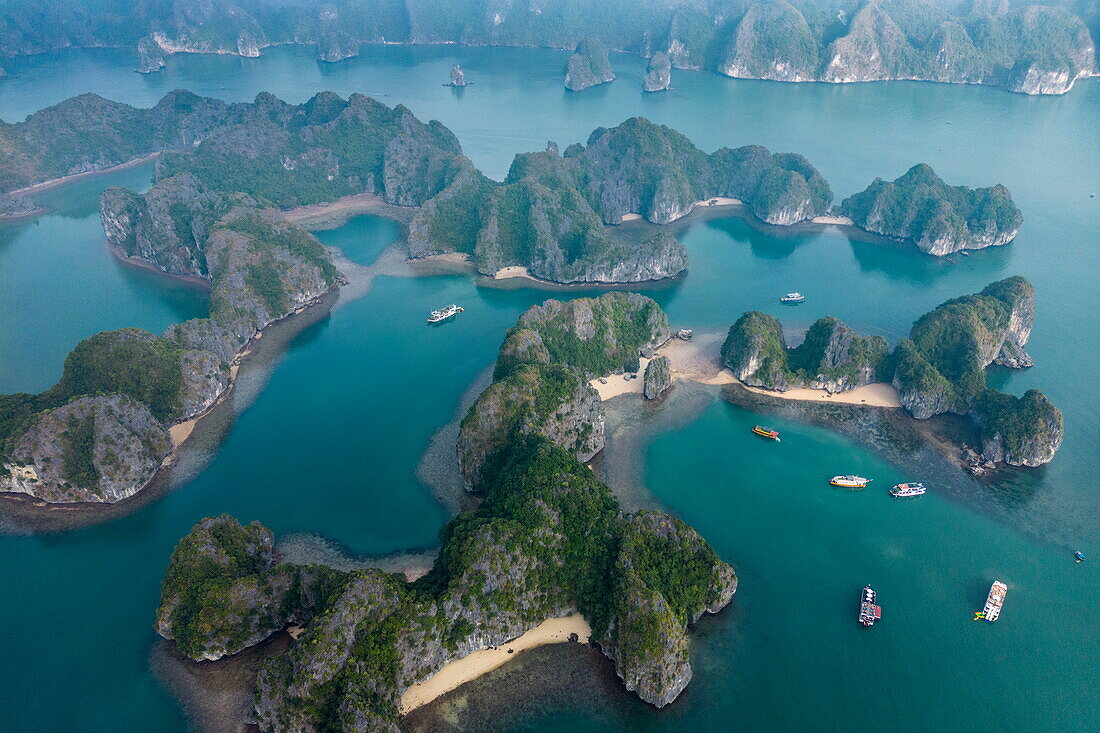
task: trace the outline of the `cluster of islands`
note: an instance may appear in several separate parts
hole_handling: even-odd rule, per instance
[[[286,44],[314,45],[318,60],[332,64],[358,55],[363,44],[445,44],[578,48],[568,64],[566,86],[582,88],[614,79],[602,47],[638,53],[651,60],[644,84],[647,92],[668,88],[670,69],[706,69],[731,77],[796,82],[836,82],[914,80],[991,85],[1026,94],[1064,94],[1079,79],[1096,74],[1095,40],[1100,34],[1100,12],[1092,0],[971,2],[920,0],[766,0],[730,2],[580,0],[568,3],[505,4],[476,0],[441,12],[436,3],[425,0],[381,0],[367,3],[347,0],[319,4],[298,0],[239,0],[233,3],[196,0],[142,4],[120,12],[109,4],[85,0],[50,5],[49,23],[38,22],[42,12],[40,0],[14,0],[0,10],[0,57],[15,57],[74,47],[118,47],[134,49],[142,73],[161,71],[171,53],[204,53],[257,57],[265,47]]]
[[[210,317],[175,324],[159,335],[133,328],[96,334],[72,349],[59,382],[43,393],[0,395],[0,492],[49,505],[118,503],[139,493],[171,460],[192,426],[230,391],[240,361],[266,326],[319,303],[345,281],[333,254],[287,213],[307,207],[369,211],[403,222],[409,258],[454,260],[488,276],[518,273],[553,283],[636,283],[675,277],[690,266],[684,245],[662,227],[701,207],[749,216],[775,226],[836,221],[904,242],[922,257],[1009,243],[1023,220],[1004,186],[974,189],[946,184],[927,165],[916,165],[895,181],[878,180],[834,207],[830,186],[805,157],[754,146],[705,152],[671,128],[637,118],[593,131],[585,143],[517,155],[504,181],[488,179],[465,157],[451,130],[365,96],[322,93],[297,106],[263,93],[250,103],[228,103],[177,90],[146,110],[85,94],[0,128],[0,198],[7,213],[32,213],[34,186],[156,156],[154,184],[143,194],[112,186],[102,193],[100,212],[107,243],[118,257],[210,288]],[[643,397],[658,401],[682,375],[667,352],[674,341],[666,313],[647,296],[616,291],[592,299],[550,300],[525,312],[503,340],[491,381],[462,419],[454,449],[462,481],[477,503],[447,524],[431,571],[414,581],[376,569],[350,571],[284,562],[268,529],[224,516],[204,519],[177,545],[164,581],[156,629],[186,657],[207,661],[238,653],[291,626],[299,633],[292,647],[264,663],[257,676],[253,720],[264,729],[390,729],[438,670],[479,650],[500,646],[554,619],[567,619],[612,660],[625,686],[656,707],[673,702],[693,676],[687,653],[690,628],[703,614],[720,612],[736,591],[737,575],[689,525],[659,512],[625,513],[610,489],[586,465],[606,444],[601,378],[641,371]],[[818,320],[792,349],[777,318],[753,310],[736,319],[713,361],[728,389],[817,390],[839,395],[871,385],[891,385],[899,406],[913,421],[962,415],[978,437],[975,458],[983,464],[1034,467],[1052,460],[1063,439],[1062,413],[1037,389],[1016,398],[986,385],[987,366],[1024,367],[1036,308],[1031,284],[1012,276],[944,303],[915,321],[908,337],[892,348],[883,338],[860,336],[834,317]]]

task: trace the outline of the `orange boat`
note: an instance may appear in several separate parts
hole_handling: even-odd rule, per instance
[[[758,435],[778,442],[780,439],[778,431],[757,425],[753,428],[752,432]]]

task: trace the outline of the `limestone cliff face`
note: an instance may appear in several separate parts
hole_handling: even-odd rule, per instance
[[[133,495],[147,484],[170,450],[166,425],[197,415],[212,405],[229,387],[232,363],[240,349],[263,327],[316,301],[341,281],[325,250],[314,237],[243,194],[215,194],[187,173],[157,182],[145,196],[112,187],[102,197],[101,216],[109,242],[123,255],[171,274],[201,278],[211,285],[210,317],[173,325],[160,338],[136,328],[98,334],[80,343],[67,357],[63,377],[53,388],[37,395],[7,395],[4,405],[17,420],[4,425],[13,431],[0,437],[0,489],[28,493],[48,501],[118,501]]]
[[[1017,466],[1036,467],[1052,460],[1064,437],[1064,425],[1062,412],[1039,390],[1029,390],[1019,399],[1006,395],[988,394],[978,401],[972,414],[981,429],[982,459]]]
[[[577,371],[568,367],[547,367],[523,366],[505,378],[494,382],[471,407],[461,426],[457,447],[458,461],[465,484],[469,490],[477,490],[484,482],[486,464],[494,459],[498,452],[526,436],[537,435],[566,449],[580,461],[585,462],[594,457],[604,446],[605,414],[597,392]]]
[[[136,70],[138,73],[147,74],[156,72],[162,70],[165,66],[165,57],[164,50],[150,37],[147,36],[138,41],[137,48],[137,52],[138,62]]]
[[[143,196],[120,187],[108,187],[101,196],[100,215],[107,241],[125,256],[171,274],[206,278],[207,270],[203,247],[209,229],[227,206],[223,197],[210,190],[191,174],[185,173],[162,181]]]
[[[736,78],[759,78],[780,81],[807,81],[816,79],[821,44],[800,12],[783,0],[776,2],[752,2],[738,23],[720,58],[717,69],[719,73]]]
[[[660,396],[672,386],[670,366],[670,359],[666,356],[661,356],[653,359],[647,364],[644,374],[643,393],[645,398],[651,400]]]
[[[169,452],[170,444],[167,429],[146,406],[131,397],[119,394],[80,397],[59,407],[36,415],[32,425],[15,440],[3,463],[4,475],[0,475],[0,491],[23,493],[54,503],[89,502],[115,502],[132,496],[150,480]]]
[[[1061,412],[1039,390],[1030,390],[1020,399],[986,387],[985,367],[993,363],[1016,368],[1033,365],[1024,347],[1029,339],[1035,314],[1033,287],[1019,275],[991,284],[977,294],[949,300],[916,321],[909,338],[900,343],[892,359],[895,371],[893,381],[903,405],[916,417],[922,419],[948,412],[970,416],[980,429],[984,460],[1023,466],[1038,466],[1051,460],[1062,442],[1064,430]]]
[[[668,55],[663,52],[657,52],[649,60],[646,73],[643,79],[643,92],[653,92],[667,90],[671,87],[671,63]]]
[[[839,207],[840,213],[851,218],[856,225],[868,231],[910,242],[922,251],[935,256],[944,256],[963,249],[976,249],[1007,244],[1015,237],[1024,220],[1006,187],[1000,185],[979,189],[946,185],[928,165],[919,164],[891,183],[877,178],[867,189],[844,200]]]
[[[566,62],[564,84],[569,91],[582,91],[596,85],[610,82],[615,79],[608,57],[607,47],[600,40],[593,38],[587,38],[578,43],[574,52]]]
[[[317,58],[324,62],[333,63],[352,58],[359,55],[360,42],[350,34],[342,30],[328,30],[321,34],[317,43]]]
[[[688,657],[687,623],[693,623],[705,613],[716,613],[728,604],[737,588],[737,578],[731,567],[716,558],[699,569],[699,580],[707,589],[706,595],[697,598],[696,604],[686,608],[673,608],[667,596],[641,566],[639,551],[663,553],[669,565],[705,554],[706,543],[695,531],[680,521],[656,512],[643,512],[620,519],[622,543],[616,560],[616,592],[624,597],[620,613],[613,617],[600,643],[604,653],[615,661],[616,669],[626,688],[656,707],[664,707],[675,700],[691,680],[692,670]]]
[[[156,618],[155,628],[162,637],[174,641],[181,652],[197,660],[216,660],[252,646],[292,623],[302,623],[314,616],[329,597],[340,578],[340,573],[324,567],[277,564],[272,532],[255,522],[244,527],[226,514],[218,517],[202,519],[174,550]],[[213,580],[205,596],[197,595],[192,583],[201,579]]]
[[[157,629],[191,659],[217,658],[255,642],[292,622],[304,626],[304,633],[287,652],[268,661],[258,673],[254,717],[262,728],[314,730],[334,722],[348,730],[396,730],[401,693],[450,662],[483,647],[504,645],[547,618],[581,613],[592,626],[593,639],[614,662],[626,685],[646,701],[661,707],[673,701],[692,677],[686,648],[688,627],[704,613],[722,610],[736,589],[736,575],[692,528],[658,512],[624,515],[612,492],[573,453],[536,432],[520,433],[525,421],[536,415],[547,425],[566,416],[558,408],[577,382],[590,390],[579,369],[596,369],[650,342],[666,319],[655,303],[642,296],[615,293],[529,311],[503,344],[494,382],[478,402],[484,406],[521,381],[528,388],[497,403],[502,410],[526,402],[513,418],[501,419],[475,405],[461,429],[478,422],[479,445],[499,445],[476,479],[481,502],[449,523],[442,533],[439,556],[429,574],[411,584],[375,569],[344,572],[316,566],[275,565],[270,532],[256,524],[244,527],[228,516],[202,520],[175,548],[163,585]],[[474,444],[469,433],[459,441],[459,455]],[[573,423],[568,430],[575,434],[585,428]]]

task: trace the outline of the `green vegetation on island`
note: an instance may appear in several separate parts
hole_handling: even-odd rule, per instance
[[[230,379],[230,361],[259,329],[309,303],[336,285],[339,275],[319,241],[303,230],[282,220],[268,205],[241,193],[219,194],[186,173],[159,181],[144,196],[113,187],[103,193],[101,215],[108,242],[127,257],[174,275],[197,277],[210,284],[210,317],[171,326],[160,337],[135,328],[101,333],[84,340],[69,354],[59,383],[41,394],[0,395],[0,490],[23,493],[54,502],[92,501],[115,502],[133,495],[147,484],[171,449],[166,426],[203,412],[227,389]]]
[[[565,67],[564,86],[571,91],[580,91],[601,84],[610,82],[615,79],[608,57],[608,51],[603,42],[596,38],[585,38],[578,43],[574,51],[567,60]]]
[[[756,310],[742,315],[730,329],[721,351],[723,363],[732,370],[738,379],[747,384],[780,391],[796,388],[824,389],[832,393],[850,390],[878,380],[889,350],[886,340],[880,336],[870,337],[857,336],[835,317],[822,317],[809,328],[802,343],[793,349],[787,347],[781,324],[772,316]]]
[[[853,82],[904,79],[991,85],[1029,94],[1060,94],[1096,70],[1095,40],[1100,36],[1100,15],[1093,0],[1006,0],[996,3],[941,2],[930,0],[760,0],[729,3],[692,3],[655,0],[581,0],[505,6],[484,0],[442,5],[428,0],[389,2],[333,1],[321,12],[307,3],[261,0],[226,5],[197,0],[120,7],[91,0],[51,3],[48,27],[36,22],[42,15],[42,0],[9,0],[0,11],[0,58],[78,47],[122,47],[136,50],[138,70],[147,73],[162,69],[166,54],[181,52],[259,56],[263,48],[283,44],[311,44],[323,62],[354,57],[362,44],[466,44],[476,46],[537,46],[564,49],[590,44],[644,54],[667,53],[674,67],[705,69],[736,77],[799,81]],[[574,54],[583,62],[591,53]]]
[[[755,311],[743,314],[731,328],[721,351],[722,362],[745,384],[783,391],[802,386],[841,392],[875,381],[890,381],[897,390],[901,404],[913,417],[923,420],[945,412],[970,416],[979,429],[984,459],[1012,465],[1036,466],[1050,461],[1061,444],[1064,431],[1062,414],[1041,391],[1032,389],[1019,398],[995,391],[986,385],[986,367],[993,363],[1016,369],[1033,365],[1024,347],[1030,336],[1035,314],[1033,289],[1026,279],[1016,276],[990,284],[979,293],[947,301],[915,322],[909,334],[891,354],[883,337],[859,337],[834,317],[821,318],[810,327],[801,345],[788,349],[780,322],[771,315]]]
[[[918,164],[891,183],[877,178],[867,189],[844,200],[838,211],[853,220],[856,225],[868,231],[914,243],[921,251],[938,256],[947,255],[960,250],[1003,245],[1012,240],[1021,227],[1023,218],[1006,187],[1000,185],[977,189],[947,185],[926,164]]]
[[[624,514],[613,494],[572,452],[537,434],[513,435],[511,421],[503,420],[492,442],[499,446],[476,487],[482,499],[476,509],[462,513],[443,528],[439,555],[429,574],[412,583],[377,570],[344,571],[276,563],[271,533],[255,524],[244,527],[228,516],[202,520],[176,548],[164,582],[156,629],[192,659],[209,659],[233,654],[294,622],[305,630],[289,650],[267,661],[257,677],[254,719],[264,728],[395,730],[401,693],[448,663],[482,647],[503,644],[547,619],[580,612],[593,628],[593,639],[613,661],[626,687],[657,707],[673,701],[692,678],[687,649],[687,630],[702,614],[721,611],[736,590],[736,576],[696,532],[679,520],[654,512]],[[550,301],[511,331],[501,354],[515,357],[498,371],[493,387],[532,374],[580,378],[579,364],[562,362],[532,341],[548,311],[554,323],[565,305]],[[655,323],[665,323],[664,314],[642,296],[612,293],[581,306],[615,316],[628,303],[641,308]],[[580,337],[593,341],[591,353],[613,354],[617,334],[640,334],[636,324],[616,323],[598,335],[583,322],[577,329]],[[511,352],[522,334],[531,343]]]

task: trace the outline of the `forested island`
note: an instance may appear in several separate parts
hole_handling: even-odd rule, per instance
[[[566,303],[550,301],[527,312],[505,339],[491,385],[469,410],[457,448],[469,489],[482,498],[476,509],[460,514],[443,529],[439,555],[429,574],[412,583],[375,569],[343,573],[324,566],[278,563],[271,533],[256,522],[245,527],[226,515],[201,521],[175,548],[164,582],[156,629],[193,660],[216,659],[251,646],[293,623],[305,629],[288,651],[267,661],[258,673],[254,718],[261,728],[395,730],[401,693],[450,661],[515,638],[548,618],[580,613],[592,628],[592,639],[611,660],[627,688],[658,707],[671,703],[689,683],[688,627],[705,613],[716,613],[728,604],[738,584],[734,572],[692,528],[656,511],[624,514],[611,491],[580,461],[602,446],[602,406],[578,407],[592,390],[583,377],[612,368],[668,337],[667,318],[654,301],[634,294],[615,293]],[[526,399],[499,401],[517,385],[531,386]]]
[[[923,419],[946,413],[969,416],[979,428],[983,460],[1019,466],[1037,466],[1051,461],[1064,438],[1063,415],[1040,390],[1030,389],[1020,399],[987,387],[985,370],[991,363],[1015,369],[1033,365],[1025,349],[1035,317],[1034,290],[1028,281],[1018,275],[989,285],[979,293],[948,301],[916,321],[909,334],[891,353],[882,337],[858,337],[836,318],[822,318],[811,326],[801,346],[788,348],[779,320],[760,312],[747,312],[732,326],[722,349],[722,361],[744,384],[782,391],[804,386],[838,393],[878,381],[890,382],[897,391],[902,405],[914,418]]]
[[[1096,73],[1095,39],[1100,36],[1100,10],[1093,0],[1044,0],[1039,5],[1020,0],[987,3],[944,0],[770,0],[701,3],[690,0],[595,0],[517,5],[474,0],[444,13],[430,0],[383,0],[368,3],[340,0],[319,5],[301,0],[239,0],[233,3],[180,0],[168,4],[91,0],[12,0],[0,12],[0,57],[11,57],[75,47],[115,47],[135,49],[138,70],[147,73],[162,70],[166,55],[185,52],[259,56],[263,48],[284,44],[315,45],[319,61],[334,62],[358,55],[361,45],[378,43],[531,46],[572,49],[589,37],[607,47],[648,56],[663,52],[677,69],[706,69],[730,77],[834,83],[906,79],[990,85],[1028,94],[1062,94],[1079,79]],[[581,63],[576,79],[600,79],[589,75]],[[48,16],[48,24],[33,21]]]
[[[946,185],[927,164],[918,164],[893,182],[876,179],[867,189],[844,200],[838,208],[839,213],[850,218],[856,226],[870,232],[898,239],[912,244],[925,253],[941,256],[967,249],[976,249],[1007,244],[1016,236],[1023,222],[1022,214],[1016,206],[1007,188],[1001,185],[977,189]]]
[[[158,153],[153,186],[144,196],[112,187],[101,196],[101,216],[107,239],[118,255],[169,274],[197,279],[212,287],[211,318],[174,327],[160,337],[131,330],[93,337],[73,351],[60,384],[39,395],[4,396],[0,447],[5,472],[0,487],[53,501],[116,501],[140,490],[169,453],[164,426],[201,414],[228,387],[230,363],[255,332],[331,290],[340,277],[313,236],[281,220],[278,211],[365,193],[391,205],[415,208],[406,228],[409,257],[458,253],[484,275],[515,267],[549,282],[626,283],[675,277],[689,266],[684,246],[666,231],[619,226],[630,218],[666,225],[713,201],[737,201],[765,223],[789,226],[828,213],[833,192],[805,157],[749,146],[704,153],[678,132],[639,117],[592,133],[586,143],[517,155],[503,183],[486,178],[464,155],[454,134],[436,120],[424,124],[402,105],[392,108],[357,93],[346,100],[326,91],[297,106],[263,93],[250,103],[228,103],[176,90],[147,110],[84,94],[0,129],[0,189],[15,203],[27,185],[109,167]],[[846,199],[840,208],[867,230],[907,239],[931,254],[1005,243],[1017,230],[1022,218],[1004,187],[974,190],[946,185],[926,166],[917,166],[893,183],[877,181],[866,191]],[[885,346],[853,337],[840,323],[821,322],[812,331],[815,341],[844,341],[848,364],[831,364],[805,346],[791,353],[791,370],[770,359],[777,385],[792,374],[831,386],[867,383]],[[1006,436],[1005,407],[991,396],[969,392],[947,400],[952,411],[980,414]],[[121,376],[111,371],[113,361],[127,359],[150,367]],[[776,324],[754,321],[743,326],[774,333]],[[560,374],[558,389],[578,376]],[[516,395],[534,386],[515,384]]]
[[[173,325],[159,336],[134,328],[96,334],[77,345],[65,360],[63,375],[55,386],[39,394],[0,395],[0,491],[18,493],[54,503],[88,502],[109,503],[129,498],[145,486],[173,451],[168,427],[206,412],[230,386],[241,350],[265,326],[309,305],[338,285],[341,277],[321,244],[309,233],[285,221],[270,206],[244,194],[222,195],[209,190],[187,173],[160,181],[144,197],[118,188],[105,191],[104,224],[109,242],[122,254],[173,275],[194,277],[210,287],[210,317]],[[170,209],[174,218],[164,221],[152,212]]]

